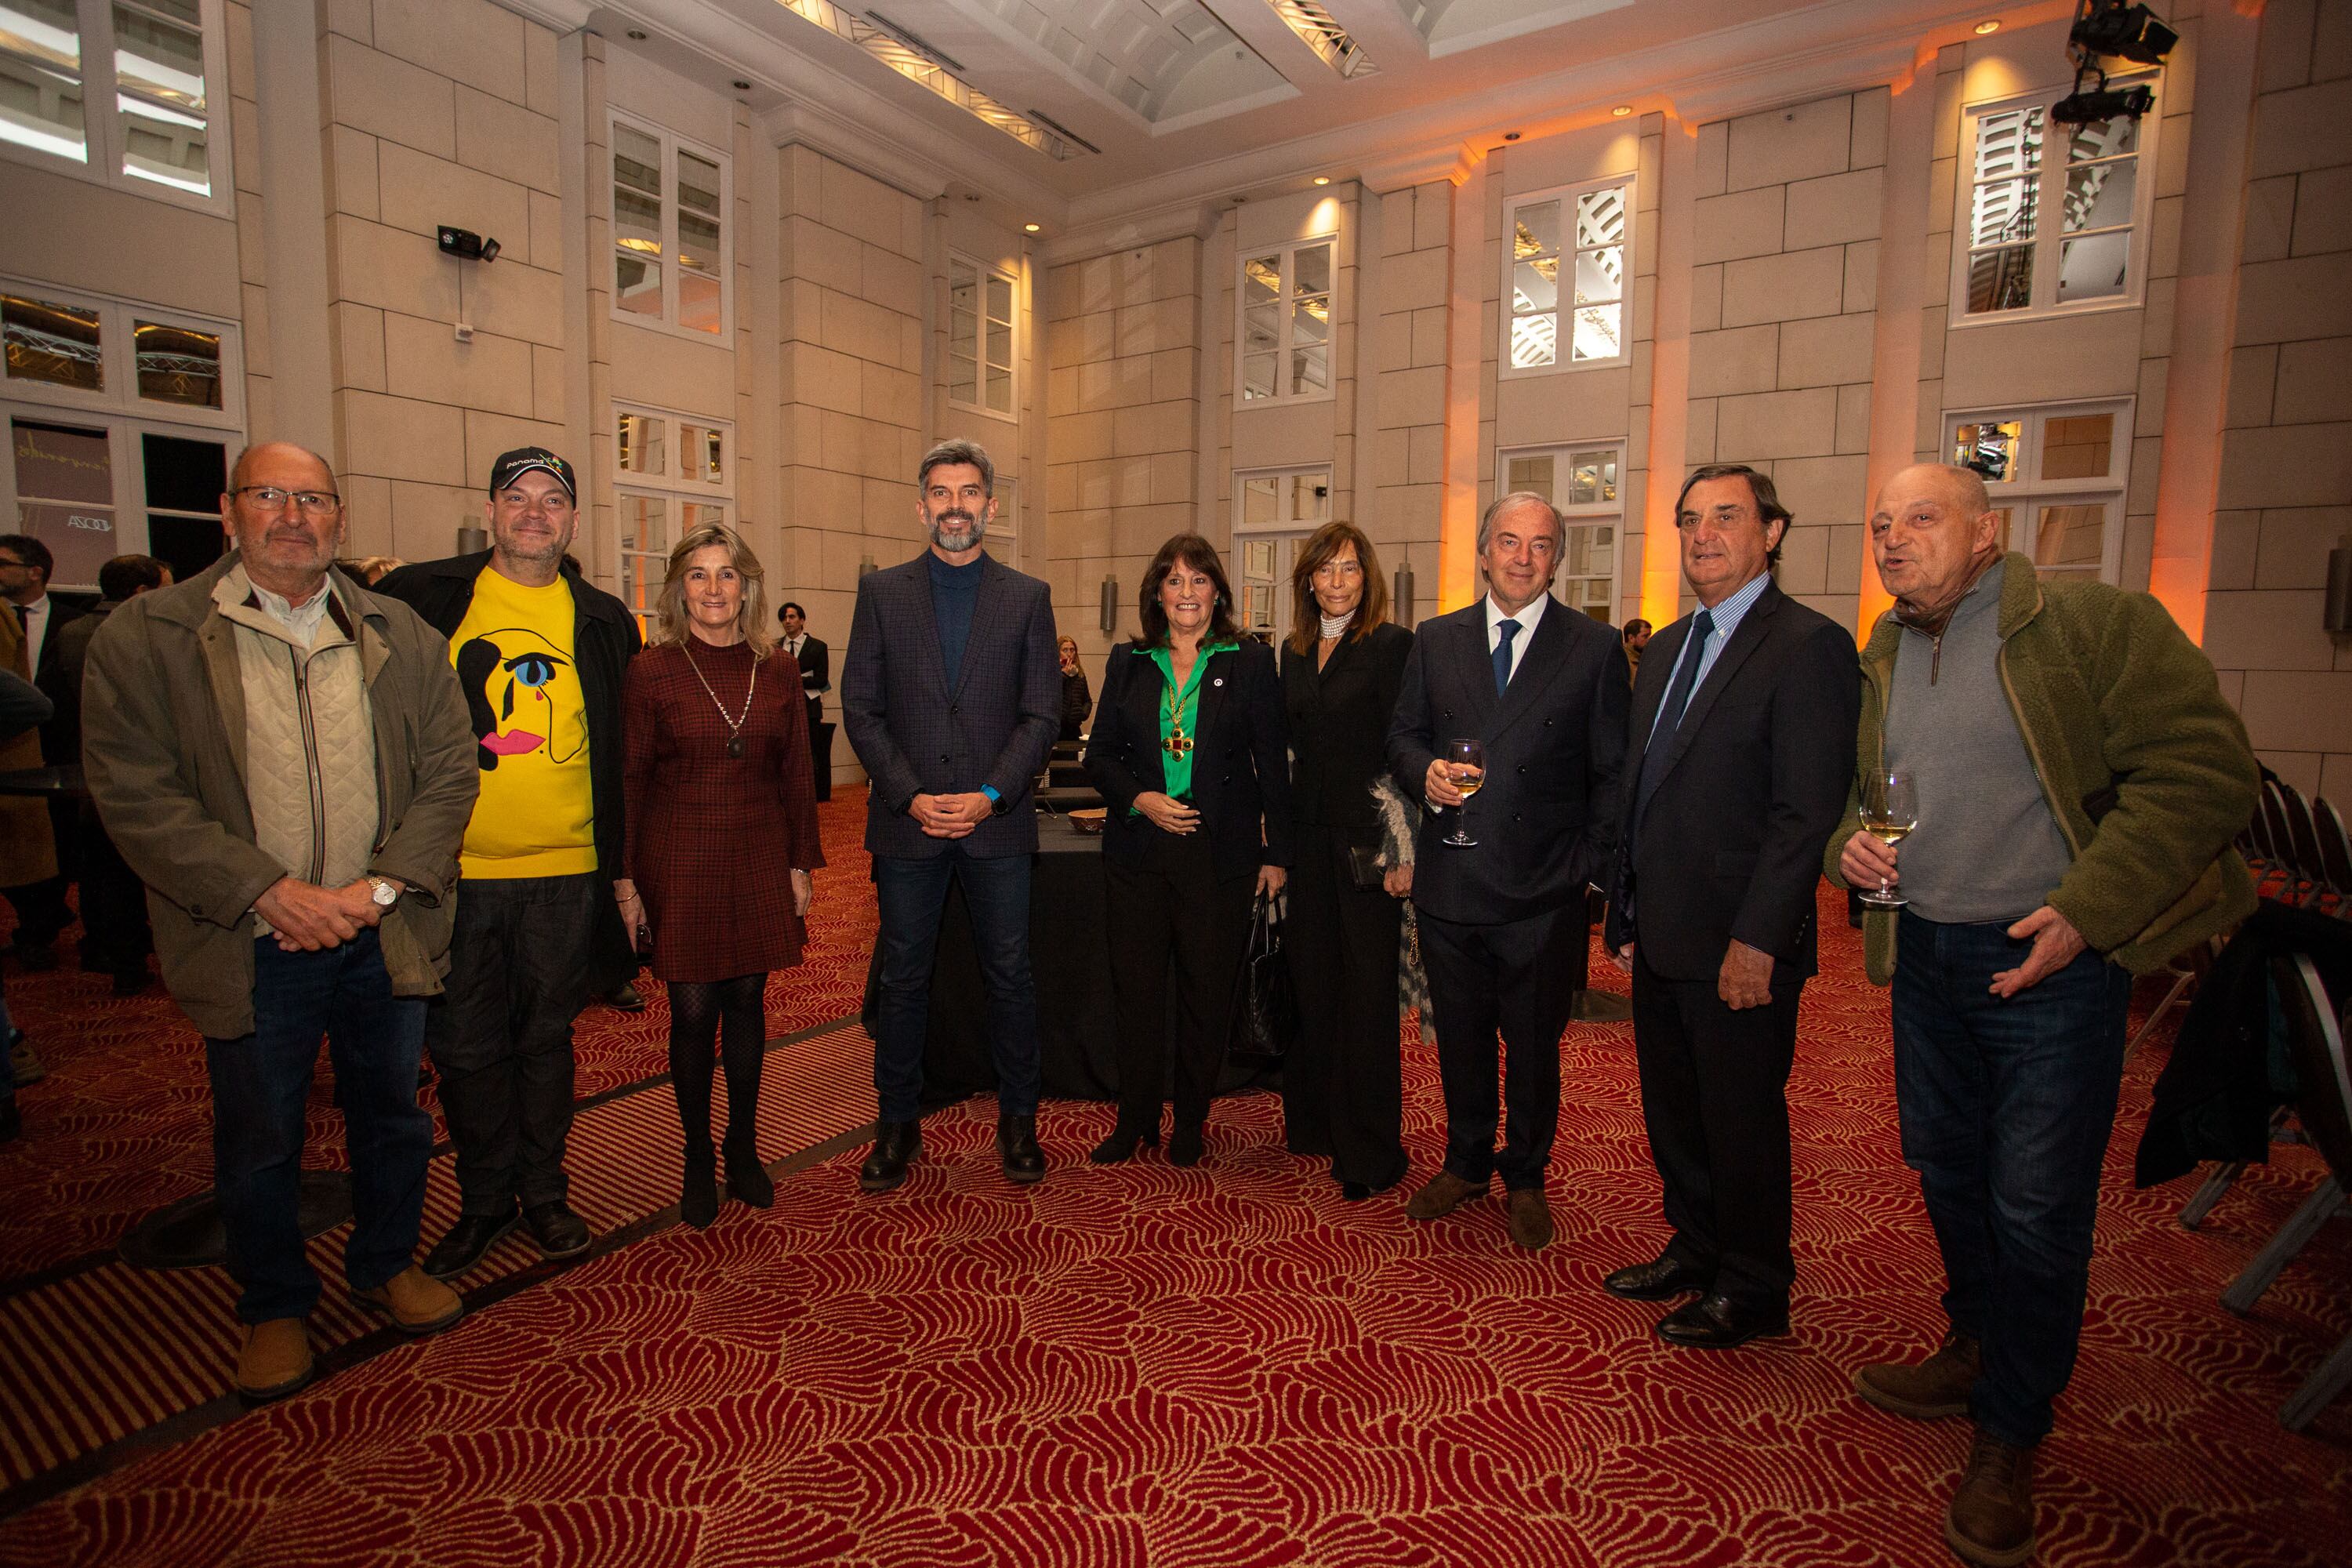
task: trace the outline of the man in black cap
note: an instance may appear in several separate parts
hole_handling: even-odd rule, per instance
[[[642,639],[621,600],[588,584],[566,556],[578,525],[576,479],[568,462],[541,447],[508,451],[493,466],[486,510],[491,550],[399,568],[373,591],[406,603],[446,637],[471,716],[481,788],[460,852],[461,887],[446,992],[429,1009],[426,1036],[455,1150],[461,1215],[425,1260],[427,1274],[446,1279],[469,1269],[520,1219],[545,1257],[571,1257],[590,1246],[590,1228],[570,1207],[563,1162],[573,1102],[572,1020],[589,997],[615,988],[636,966],[616,906],[635,889],[615,879],[623,859],[623,672]]]

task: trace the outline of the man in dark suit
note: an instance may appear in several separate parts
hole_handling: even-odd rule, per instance
[[[18,673],[39,686],[51,670],[59,631],[83,614],[89,600],[78,595],[69,600],[51,594],[48,584],[55,569],[52,552],[43,542],[28,533],[0,534],[0,595],[16,616],[23,637],[26,665]],[[19,918],[13,952],[26,970],[54,968],[56,938],[74,918],[67,903],[67,890],[74,877],[75,825],[79,806],[71,797],[54,796],[47,803],[58,872],[35,882],[5,888],[5,894]],[[54,718],[39,727],[41,761],[49,767],[80,764],[77,741]]]
[[[780,607],[778,619],[782,632],[782,646],[797,662],[805,698],[815,798],[820,801],[830,800],[830,730],[824,731],[820,739],[823,706],[822,694],[831,689],[828,645],[807,632],[805,609],[796,602],[787,601]]]
[[[1680,1346],[1727,1347],[1786,1331],[1791,1283],[1790,1130],[1784,1088],[1793,1061],[1800,991],[1816,968],[1816,889],[1824,846],[1842,816],[1853,767],[1860,686],[1855,647],[1848,630],[1780,593],[1769,573],[1790,520],[1769,478],[1741,465],[1707,465],[1686,480],[1675,510],[1683,567],[1700,607],[1654,636],[1635,689],[1625,805],[1607,930],[1608,945],[1633,975],[1635,1035],[1645,1122],[1674,1237],[1655,1260],[1618,1269],[1603,1281],[1612,1295],[1643,1300],[1699,1293],[1657,1325],[1659,1336]]]
[[[930,449],[919,467],[919,514],[931,546],[912,563],[867,574],[859,584],[841,689],[848,739],[870,777],[866,839],[877,893],[881,969],[875,1035],[878,1129],[859,1184],[871,1193],[898,1186],[919,1149],[920,1100],[929,980],[950,882],[962,884],[988,997],[989,1030],[999,1082],[998,1150],[1006,1178],[1022,1184],[1043,1179],[1046,1163],[1034,1138],[1040,1066],[1028,940],[1032,858],[1038,843],[1031,795],[1058,729],[1060,691],[1048,585],[991,560],[982,543],[995,511],[992,463],[978,443],[950,439]]]
[[[1586,889],[1612,866],[1630,683],[1623,648],[1611,628],[1551,601],[1548,589],[1564,542],[1560,518],[1542,496],[1518,491],[1495,500],[1480,521],[1476,543],[1489,590],[1480,603],[1423,623],[1408,658],[1387,747],[1395,780],[1425,807],[1461,809],[1467,800],[1443,752],[1449,740],[1477,739],[1485,749],[1477,805],[1463,814],[1475,847],[1441,842],[1456,819],[1438,810],[1421,828],[1412,891],[1434,1016],[1449,1127],[1445,1166],[1407,1202],[1410,1216],[1433,1220],[1483,1192],[1500,1170],[1513,1240],[1530,1250],[1548,1245],[1554,1229],[1543,1186],[1559,1109],[1559,1039],[1571,1013],[1577,947],[1586,941]],[[1503,1114],[1498,1114],[1495,1048],[1498,1029],[1506,1050]],[[1494,1144],[1499,1120],[1506,1134],[1499,1157]]]

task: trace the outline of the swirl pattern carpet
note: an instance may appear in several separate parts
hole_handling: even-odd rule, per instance
[[[1841,907],[1823,900],[1824,976],[1807,992],[1795,1079],[1798,1289],[1791,1336],[1718,1355],[1672,1350],[1649,1331],[1661,1310],[1607,1298],[1599,1276],[1662,1243],[1626,1025],[1573,1025],[1563,1042],[1565,1101],[1551,1186],[1560,1240],[1532,1258],[1509,1247],[1496,1200],[1426,1226],[1404,1219],[1396,1193],[1347,1205],[1326,1176],[1282,1150],[1278,1101],[1259,1094],[1218,1102],[1203,1166],[1085,1164],[1110,1108],[1049,1101],[1040,1123],[1055,1171],[1031,1191],[998,1178],[986,1100],[932,1113],[922,1163],[898,1194],[860,1196],[853,1150],[781,1180],[773,1210],[727,1209],[710,1232],[665,1231],[539,1282],[435,1339],[406,1345],[0,1522],[0,1565],[420,1563],[1248,1565],[1862,1565],[1947,1563],[1940,1509],[1966,1454],[1966,1423],[1909,1424],[1858,1404],[1847,1383],[1856,1363],[1923,1352],[1940,1327],[1935,1249],[1895,1142],[1885,994],[1865,985]],[[2220,1309],[2219,1290],[2310,1189],[2316,1165],[2301,1149],[2248,1173],[2196,1235],[2176,1223],[2188,1184],[2136,1194],[2128,1165],[2162,1054],[2160,1035],[2132,1064],[2106,1172],[2082,1363],[2041,1461],[2041,1563],[2079,1568],[2180,1563],[2291,1568],[2343,1563],[2352,1510],[2352,1410],[2339,1404],[2300,1436],[2278,1428],[2274,1409],[2347,1328],[2347,1226],[2322,1235],[2243,1321]],[[1435,1062],[1407,1021],[1407,1142],[1424,1178],[1443,1145]]]

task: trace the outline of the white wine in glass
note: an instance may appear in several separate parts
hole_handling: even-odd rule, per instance
[[[1888,768],[1876,772],[1866,781],[1862,802],[1861,817],[1864,829],[1891,848],[1916,829],[1918,814],[1915,784],[1907,770]],[[1898,910],[1908,902],[1883,876],[1877,889],[1864,892],[1861,900],[1866,907]]]
[[[1482,742],[1474,739],[1458,739],[1446,742],[1443,753],[1449,778],[1456,789],[1467,798],[1482,788],[1485,763]],[[1465,816],[1458,815],[1455,831],[1440,841],[1449,846],[1460,847],[1475,847],[1478,841],[1467,835]],[[1456,808],[1458,814],[1466,812],[1466,798],[1463,807]]]

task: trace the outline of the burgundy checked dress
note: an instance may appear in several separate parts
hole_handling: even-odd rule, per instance
[[[717,705],[741,715],[754,664],[748,642],[719,648],[694,638],[691,668],[686,648],[650,645],[628,665],[624,689],[626,776],[625,869],[644,900],[652,932],[652,973],[663,982],[710,983],[798,964],[805,929],[793,910],[790,871],[824,866],[810,767],[806,708],[793,659],[771,654],[762,665],[742,730],[742,756],[729,755],[730,730]]]

